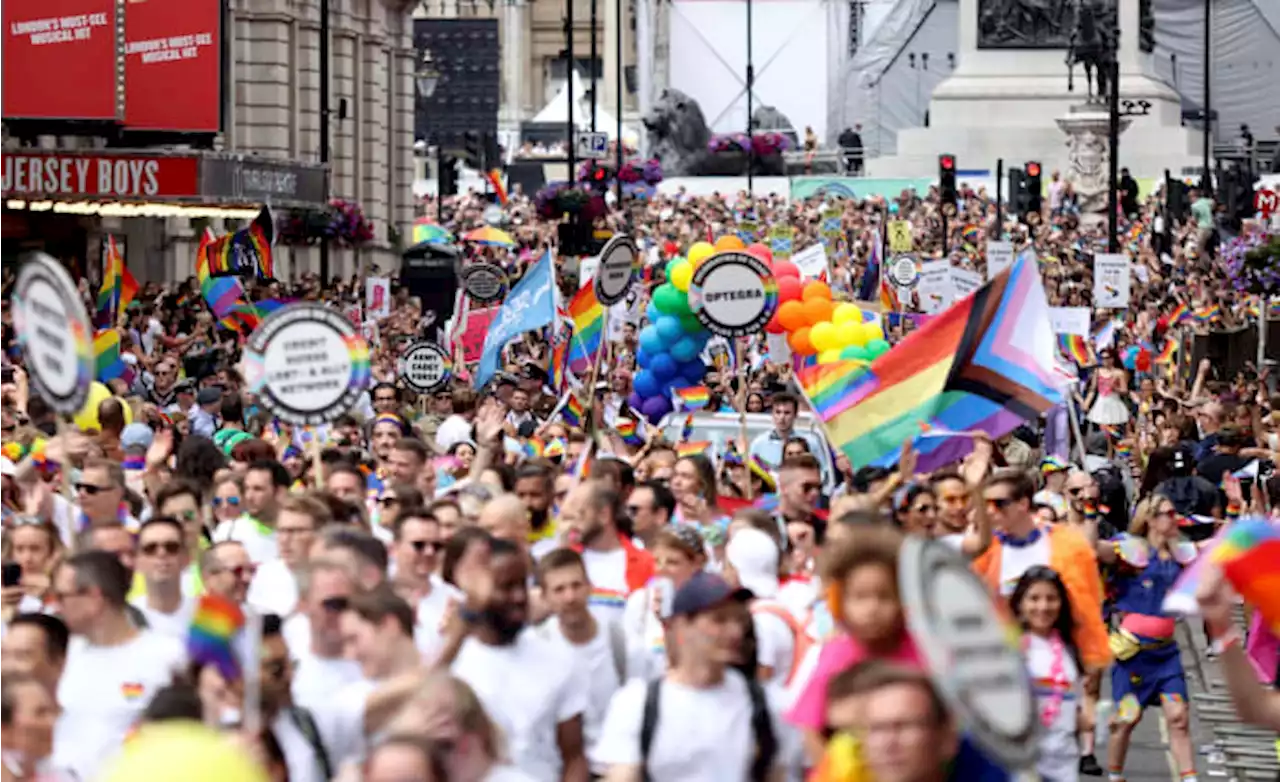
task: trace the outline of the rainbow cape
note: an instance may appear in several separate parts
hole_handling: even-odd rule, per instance
[[[797,379],[812,407],[825,423],[831,444],[848,456],[854,468],[896,465],[902,444],[922,431],[922,424],[930,429],[959,432],[981,431],[1000,438],[1023,421],[1041,415],[1062,401],[1057,345],[1049,319],[1049,309],[1034,257],[1022,255],[1008,268],[965,299],[952,306],[867,366],[863,362],[843,361],[801,369]],[[931,438],[919,444],[919,470],[927,473],[961,458],[972,449],[972,437]]]
[[[595,296],[593,284],[587,284],[582,287],[568,303],[567,310],[573,325],[573,334],[570,340],[568,360],[568,370],[578,377],[587,377],[603,343],[604,309]]]
[[[219,596],[207,594],[200,598],[189,629],[187,639],[188,656],[192,662],[214,665],[222,676],[229,681],[239,679],[240,667],[233,646],[236,636],[244,626],[244,616],[238,605]]]

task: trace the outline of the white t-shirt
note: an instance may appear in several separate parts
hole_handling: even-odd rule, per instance
[[[54,766],[75,773],[80,780],[91,780],[103,768],[103,764],[119,749],[128,731],[158,690],[170,684],[174,674],[186,668],[187,658],[184,645],[176,639],[143,629],[129,642],[113,647],[92,646],[81,635],[71,638],[66,663],[57,689],[57,699],[62,711],[54,729]]]
[[[1057,709],[1056,717],[1050,725],[1042,727],[1038,737],[1039,755],[1036,771],[1044,778],[1064,782],[1073,782],[1078,779],[1077,708],[1080,685],[1079,671],[1068,649],[1062,648],[1061,671],[1054,675],[1054,655],[1052,641],[1028,632],[1024,637],[1024,657],[1036,697],[1037,709],[1042,715],[1047,706]]]
[[[665,782],[736,782],[748,780],[755,747],[755,735],[751,724],[752,706],[746,679],[736,671],[728,670],[721,684],[700,690],[663,679],[659,695],[658,716],[647,762],[648,777]],[[612,699],[593,760],[605,766],[632,766],[641,764],[641,733],[648,682],[632,678]],[[776,712],[770,708],[776,736],[781,734]]]
[[[513,766],[505,765],[492,767],[481,782],[536,782],[535,778]]]
[[[244,514],[236,519],[222,522],[218,525],[213,534],[213,541],[216,543],[230,540],[239,542],[244,546],[251,561],[259,565],[278,559],[278,547],[274,530],[264,527],[258,522]]]
[[[164,613],[147,605],[147,600],[145,596],[140,596],[129,602],[140,611],[147,621],[148,629],[168,636],[185,643],[190,627],[191,621],[197,607],[198,599],[194,597],[183,597],[178,609],[172,613]]]
[[[248,591],[246,601],[254,608],[263,613],[271,613],[283,617],[289,616],[297,607],[299,597],[296,579],[283,560],[275,559],[264,563],[257,569]]]
[[[335,769],[347,762],[357,762],[363,760],[366,748],[366,739],[364,719],[366,703],[370,695],[376,687],[376,682],[364,678],[348,683],[324,703],[311,708],[319,730],[329,754],[331,763]]]
[[[626,579],[626,549],[619,548],[615,551],[604,553],[584,549],[582,556],[591,585],[591,594],[589,600],[589,607],[594,617],[601,623],[622,623],[627,597],[629,592]]]
[[[344,658],[321,658],[304,648],[300,653],[291,647],[290,651],[294,661],[294,673],[291,688],[294,703],[312,710],[322,708],[339,692],[349,684],[364,681],[364,676],[357,661]]]
[[[443,647],[442,623],[450,601],[461,602],[465,597],[461,591],[444,581],[436,575],[431,575],[431,588],[429,595],[418,602],[414,632],[414,640],[425,661],[434,661]]]
[[[451,414],[442,421],[436,432],[435,444],[441,452],[447,451],[454,443],[470,439],[473,424],[458,414]]]
[[[664,674],[667,669],[667,651],[665,645],[665,632],[661,621],[653,609],[655,581],[648,586],[635,592],[628,597],[624,613],[623,627],[626,636],[627,652],[626,674],[629,679],[653,680]]]
[[[474,689],[486,711],[503,732],[512,764],[542,782],[559,782],[563,765],[556,737],[557,725],[585,713],[587,706],[587,685],[574,669],[573,658],[564,644],[542,639],[533,628],[527,628],[508,646],[489,646],[472,637],[465,640],[450,670]]]
[[[621,685],[611,634],[622,631],[597,622],[598,629],[594,638],[583,645],[572,644],[564,635],[558,617],[552,616],[540,629],[546,637],[554,638],[566,646],[573,657],[573,667],[579,677],[586,680],[587,692],[587,705],[583,721],[584,743],[588,758],[592,757],[593,749],[598,739],[605,715],[612,697]],[[591,773],[602,776],[607,769],[602,766],[592,763]]]
[[[795,663],[794,656],[796,647],[794,634],[786,621],[762,608],[756,608],[751,612],[757,645],[757,665],[771,668],[773,672],[770,682],[783,686],[787,680]],[[757,601],[757,606],[771,605],[786,612],[786,607],[776,601]]]
[[[1022,575],[1029,569],[1037,565],[1049,565],[1051,549],[1049,535],[1041,530],[1033,543],[1022,546],[1015,546],[1005,543],[1000,550],[1000,576],[1001,594],[1005,596],[1011,595]]]

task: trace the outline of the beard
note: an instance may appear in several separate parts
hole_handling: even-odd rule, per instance
[[[530,508],[529,511],[530,523],[534,531],[541,531],[546,525],[549,518],[549,514],[547,509],[538,510]]]
[[[516,619],[511,617],[503,611],[491,611],[486,611],[486,624],[493,630],[497,637],[500,645],[508,645],[514,642],[524,627],[524,619]]]

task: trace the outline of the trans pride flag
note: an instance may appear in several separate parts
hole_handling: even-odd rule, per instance
[[[844,361],[806,368],[798,374],[799,385],[825,423],[831,442],[849,458],[855,470],[865,466],[892,466],[898,461],[902,444],[923,431],[966,433],[980,429],[993,437],[1003,436],[1023,421],[1041,415],[1062,401],[1061,380],[1057,371],[1058,346],[1049,318],[1048,305],[1034,258],[1019,257],[1011,266],[966,299],[960,301],[867,366],[860,362]],[[960,459],[972,449],[971,436],[927,437],[917,442],[920,472],[929,472]]]

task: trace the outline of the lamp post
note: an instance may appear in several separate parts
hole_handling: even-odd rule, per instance
[[[747,158],[748,199],[754,199],[754,125],[752,116],[753,110],[753,95],[755,75],[753,57],[753,0],[746,0],[745,4],[746,24],[746,92],[747,136],[748,143]]]
[[[414,74],[414,79],[416,91],[421,98],[428,99],[434,94],[439,81],[439,73],[435,67],[431,52],[424,51],[418,66]],[[443,221],[442,200],[443,191],[442,182],[442,139],[436,138],[437,210],[437,223]]]
[[[1119,141],[1122,119],[1149,115],[1152,105],[1148,100],[1119,99],[1119,65],[1113,48],[1105,66],[1109,73],[1109,166],[1108,189],[1108,230],[1109,252],[1114,254],[1120,251],[1118,232],[1118,221]],[[1119,29],[1113,32],[1113,42],[1118,43]]]
[[[318,47],[319,69],[318,77],[319,85],[319,159],[322,166],[326,168],[324,194],[327,207],[329,202],[332,185],[332,173],[328,168],[330,161],[330,116],[331,112],[330,93],[330,0],[320,0],[320,23]],[[330,252],[329,243],[326,239],[319,244],[321,285],[327,284],[330,270]]]

